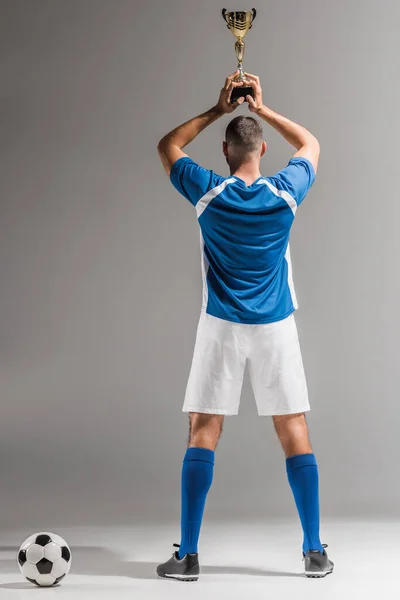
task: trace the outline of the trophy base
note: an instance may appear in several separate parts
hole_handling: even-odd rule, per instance
[[[235,102],[241,97],[247,98],[245,97],[249,94],[254,100],[254,90],[251,86],[247,87],[243,86],[244,87],[237,87],[232,90],[230,101],[231,104]]]

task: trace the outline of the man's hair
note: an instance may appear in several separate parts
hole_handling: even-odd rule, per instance
[[[235,147],[245,155],[249,154],[258,150],[261,146],[263,139],[263,130],[259,121],[249,116],[238,116],[231,120],[226,129],[225,137],[227,144]]]

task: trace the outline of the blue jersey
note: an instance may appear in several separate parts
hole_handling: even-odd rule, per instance
[[[298,205],[302,202],[315,179],[315,170],[308,159],[300,157],[292,158],[286,167],[271,177],[260,177],[249,187],[237,176],[223,177],[198,165],[190,157],[182,157],[173,164],[170,175],[171,181],[177,190],[195,206],[200,230],[203,284],[203,308],[209,314],[222,319],[239,323],[258,324],[278,321],[287,317],[298,307],[293,284],[289,242],[290,232]]]

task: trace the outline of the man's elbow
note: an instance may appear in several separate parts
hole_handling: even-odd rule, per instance
[[[159,157],[166,173],[167,173],[168,176],[170,173],[171,168],[169,152],[169,144],[165,137],[158,142],[157,149]]]
[[[312,137],[307,143],[308,149],[307,153],[311,156],[312,156],[315,163],[317,164],[319,159],[320,153],[320,144],[317,138],[313,136]]]
[[[165,137],[164,136],[158,143],[157,148],[158,153],[161,157],[164,153],[165,155],[166,141]]]
[[[312,134],[310,132],[306,139],[304,139],[302,143],[297,146],[296,147],[299,152],[303,151],[304,152],[311,153],[319,155],[320,151],[320,145],[318,139]]]
[[[320,144],[318,139],[314,136],[312,136],[312,143],[313,147],[318,154],[320,153]]]

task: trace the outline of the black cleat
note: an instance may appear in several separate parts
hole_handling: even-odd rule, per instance
[[[181,559],[179,559],[179,555],[177,551],[175,551],[170,559],[157,567],[157,575],[160,577],[174,579],[182,581],[197,581],[200,573],[200,568],[198,558],[198,553],[187,554]],[[179,544],[174,544],[174,546],[179,548]]]
[[[305,562],[305,576],[312,578],[320,578],[324,577],[328,574],[332,573],[334,567],[334,563],[329,559],[327,554],[325,550],[322,552],[318,550],[310,550],[305,555],[303,551],[303,558]],[[323,543],[324,550],[328,545],[324,544]]]

